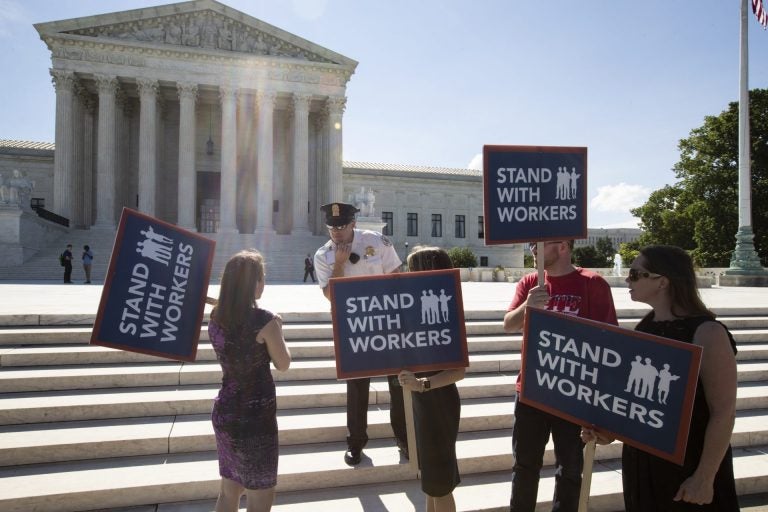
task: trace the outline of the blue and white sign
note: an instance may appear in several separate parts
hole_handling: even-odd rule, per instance
[[[402,368],[416,372],[469,366],[462,296],[458,269],[416,272],[330,279],[330,287],[337,374],[338,379],[356,378],[397,374]]]
[[[581,238],[587,238],[587,147],[507,146],[485,145],[484,150],[484,170],[483,175],[484,197],[484,233],[486,245]]]
[[[123,209],[91,340],[92,344],[185,361],[194,361],[201,327],[215,246],[214,241],[165,222],[129,209]]]
[[[523,344],[521,401],[580,425],[594,426],[613,435],[630,445],[677,464],[683,464],[702,351],[698,346],[621,328],[611,325],[535,308],[527,308]]]

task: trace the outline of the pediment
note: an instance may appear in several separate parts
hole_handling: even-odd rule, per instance
[[[128,44],[139,43],[155,45],[183,51],[211,50],[259,56],[284,58],[354,67],[357,62],[213,0],[196,0],[188,2],[39,24],[34,25],[42,37],[68,35],[94,39],[104,42]]]

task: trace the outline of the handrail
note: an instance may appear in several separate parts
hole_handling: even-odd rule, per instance
[[[32,206],[33,210],[36,211],[37,215],[42,218],[51,222],[59,224],[65,227],[69,227],[70,223],[69,219],[51,212],[40,206]]]

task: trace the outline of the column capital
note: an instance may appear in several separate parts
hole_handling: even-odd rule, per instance
[[[226,85],[219,85],[219,98],[222,103],[229,100],[234,99],[236,100],[239,94],[239,89],[236,87],[228,84]]]
[[[274,107],[276,101],[277,95],[276,91],[266,90],[259,90],[256,94],[257,104],[260,109],[265,107],[272,108]]]
[[[157,80],[150,79],[144,78],[137,78],[136,80],[140,97],[156,97],[159,87]]]
[[[193,101],[197,99],[198,90],[198,86],[196,83],[188,82],[177,82],[177,88],[178,94],[180,99],[192,99]]]
[[[115,94],[118,89],[118,81],[116,76],[112,75],[98,74],[94,74],[94,80],[96,83],[99,94]]]
[[[311,94],[294,93],[293,95],[292,108],[296,111],[304,112],[308,112],[312,96]]]
[[[329,96],[326,102],[325,109],[329,115],[340,115],[344,112],[346,104],[346,97]]]
[[[50,73],[52,78],[52,82],[57,92],[62,91],[72,91],[76,80],[74,72],[54,69],[50,69]]]

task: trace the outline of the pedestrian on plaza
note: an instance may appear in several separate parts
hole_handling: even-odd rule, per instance
[[[306,282],[307,277],[311,277],[313,283],[316,283],[315,270],[313,259],[311,254],[307,254],[304,263],[304,275],[303,282]]]
[[[73,254],[72,253],[72,245],[68,243],[65,250],[60,256],[60,261],[64,268],[64,272],[63,281],[66,284],[71,284],[72,265]]]
[[[643,248],[632,263],[626,280],[632,300],[650,305],[653,309],[635,326],[635,330],[698,345],[703,348],[700,368],[683,465],[678,465],[625,444],[622,453],[622,474],[625,508],[626,512],[643,512],[651,510],[669,510],[733,512],[739,510],[735,484],[730,441],[734,425],[737,388],[736,342],[730,332],[703,303],[699,294],[692,260],[686,251],[674,246],[656,245]],[[586,427],[581,434],[585,442],[595,439],[602,445],[614,439]]]
[[[86,285],[91,283],[91,273],[92,263],[94,256],[89,246],[90,245],[84,245],[83,249],[82,258],[82,262],[86,280],[85,281]]]
[[[270,369],[270,360],[277,370],[284,371],[290,367],[291,356],[284,340],[281,317],[258,306],[256,301],[261,297],[265,286],[264,258],[256,249],[237,252],[227,263],[222,276],[218,301],[212,312],[208,328],[210,339],[223,372],[221,387],[213,406],[212,421],[215,434],[221,480],[215,512],[233,512],[238,510],[241,495],[246,494],[248,511],[270,511],[274,497],[278,464],[278,439],[275,386]]]
[[[522,403],[517,399],[515,405],[515,422],[512,435],[514,462],[512,477],[511,512],[533,512],[536,507],[539,481],[545,448],[551,433],[555,454],[555,485],[552,508],[561,512],[576,512],[578,509],[583,461],[583,444],[580,438],[581,427],[556,416]],[[526,306],[556,311],[606,323],[617,325],[617,317],[609,285],[599,274],[573,265],[572,260],[573,240],[543,242],[543,254],[538,254],[536,242],[528,245],[538,268],[540,257],[544,268],[544,284],[539,287],[537,272],[526,275],[518,282],[515,294],[504,318],[504,331],[517,332],[523,328]],[[517,390],[518,396],[522,388],[518,374]]]
[[[351,204],[336,202],[320,206],[330,235],[330,240],[315,252],[314,261],[318,282],[326,298],[330,299],[330,289],[328,282],[330,278],[398,273],[402,263],[390,240],[379,232],[356,229],[355,214],[360,210]],[[367,415],[370,378],[347,379],[347,450],[344,456],[345,462],[351,466],[359,464],[362,456],[362,451],[368,440],[367,429]],[[408,459],[408,450],[402,390],[397,381],[397,376],[389,376],[388,381],[390,396],[390,421],[398,447],[404,457]]]
[[[460,410],[460,397],[455,383],[465,377],[465,367],[436,371],[416,373],[406,370],[400,371],[398,378],[402,387],[413,392],[413,403],[416,446],[421,477],[421,487],[426,496],[426,512],[455,512],[456,506],[452,492],[460,481],[455,446],[459,430]],[[453,268],[451,260],[447,252],[439,247],[419,247],[407,257],[408,271],[427,271]]]

